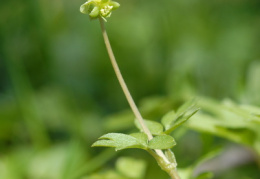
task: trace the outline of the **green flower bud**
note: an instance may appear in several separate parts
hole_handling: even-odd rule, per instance
[[[113,10],[117,9],[120,5],[120,4],[114,1],[108,0],[88,0],[88,1],[81,5],[80,10],[81,13],[88,14],[91,19],[95,19],[99,17],[102,17],[105,21],[106,19],[104,18],[110,17]]]

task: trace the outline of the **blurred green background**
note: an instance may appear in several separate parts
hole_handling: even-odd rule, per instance
[[[106,132],[134,132],[133,117],[113,71],[107,55],[98,21],[90,21],[88,17],[79,12],[79,7],[85,1],[53,0],[9,0],[0,2],[0,179],[58,179],[87,178],[120,178],[116,160],[121,156],[128,156],[147,161],[144,179],[167,178],[150,156],[143,151],[132,149],[116,153],[112,150],[100,148],[90,148],[91,144],[100,136]],[[239,104],[246,104],[260,107],[260,0],[214,0],[210,1],[202,0],[137,0],[125,1],[119,0],[121,7],[112,14],[106,25],[113,49],[124,77],[133,96],[145,117],[156,120],[170,110],[175,109],[188,99],[200,96],[219,102],[227,98]],[[236,146],[241,147],[236,140],[232,141],[217,137],[213,134],[207,134],[192,130],[187,126],[174,133],[177,141],[176,155],[180,168],[188,167],[202,155],[217,147]],[[216,171],[216,178],[257,179],[260,175],[259,168],[253,158],[243,165],[226,170]],[[102,171],[104,175],[98,176]]]

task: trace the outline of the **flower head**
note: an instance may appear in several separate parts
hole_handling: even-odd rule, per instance
[[[81,13],[87,14],[89,15],[91,19],[95,19],[99,17],[102,17],[105,21],[106,19],[104,18],[110,17],[113,9],[114,10],[117,9],[120,5],[120,4],[114,1],[108,0],[88,0],[87,2],[81,5],[80,10]]]

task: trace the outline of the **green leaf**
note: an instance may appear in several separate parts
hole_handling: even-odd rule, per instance
[[[101,140],[96,141],[92,146],[93,147],[115,147],[115,150],[120,150],[128,148],[138,148],[145,149],[148,147],[139,142],[139,140],[132,136],[124,134],[118,133],[109,133],[104,135],[99,138]]]
[[[250,145],[252,146],[256,140],[257,138],[257,134],[255,132],[248,128],[244,127],[231,128],[231,127],[216,126],[216,127],[218,134],[236,142],[245,144]]]
[[[115,141],[111,140],[99,140],[92,144],[92,147],[99,147],[97,146],[104,147],[117,147],[117,145]]]
[[[238,105],[233,102],[234,101],[229,100],[225,100],[224,103],[225,107],[232,112],[242,117],[247,120],[253,121],[259,124],[260,124],[260,108],[255,106],[245,105]]]
[[[176,112],[178,116],[183,114],[187,112],[187,111],[192,108],[196,105],[196,101],[197,100],[193,99],[191,100],[190,100],[186,102],[181,106],[178,108],[177,112]]]
[[[140,160],[128,157],[122,157],[118,159],[116,163],[116,169],[122,174],[127,177],[132,178],[144,178],[145,173],[147,165],[145,161],[144,160]]]
[[[164,116],[163,116],[162,120],[162,124],[164,125],[166,131],[164,132],[167,134],[169,134],[174,130],[185,122],[196,113],[198,112],[199,108],[195,106],[195,102],[194,100],[190,100],[184,104],[178,109],[176,113],[173,111],[171,111]]]
[[[187,126],[192,129],[203,132],[205,132],[213,134],[217,136],[223,137],[232,141],[242,144],[253,146],[254,144],[257,140],[257,133],[253,130],[248,127],[248,123],[246,123],[239,119],[238,115],[237,118],[230,118],[226,120],[222,118],[221,119],[217,117],[208,115],[209,114],[203,114],[201,113],[197,115],[192,120],[187,123]]]
[[[175,118],[176,120],[177,116],[175,112],[176,111],[171,111],[169,112],[163,116],[162,120],[161,121],[161,122],[164,126],[167,131],[170,127],[171,129],[171,125]]]
[[[163,133],[163,128],[162,124],[161,124],[158,122],[153,121],[149,120],[145,120],[144,119],[145,123],[150,131],[153,135],[162,135]],[[142,128],[140,124],[137,120],[135,120],[135,124],[138,129],[142,131]]]
[[[142,145],[147,147],[148,143],[148,138],[146,134],[144,133],[131,133],[133,134],[129,134],[138,140],[138,143],[139,141]]]
[[[211,172],[207,172],[203,173],[196,177],[195,179],[212,179],[214,176],[215,175]]]
[[[168,135],[160,135],[153,138],[153,139],[149,141],[148,146],[149,148],[154,149],[169,149],[176,145],[176,143],[173,137]]]

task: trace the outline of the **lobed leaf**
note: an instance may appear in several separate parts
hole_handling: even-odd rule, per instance
[[[233,102],[234,101],[229,100],[225,100],[224,103],[224,107],[225,107],[230,111],[242,117],[247,120],[255,122],[259,124],[260,124],[260,108],[255,106],[245,105],[238,105]]]
[[[153,139],[149,141],[148,146],[148,148],[153,149],[169,149],[176,145],[176,143],[173,137],[168,135],[160,135],[153,138]]]
[[[147,147],[144,142],[141,142],[140,138],[136,138],[130,135],[128,135],[120,133],[109,133],[100,137],[98,141],[97,141],[91,146],[94,147],[115,147],[115,150],[122,150],[128,148],[137,148],[146,149]]]
[[[167,131],[171,126],[172,123],[177,116],[176,115],[175,111],[171,111],[167,113],[166,113],[163,117],[161,121],[161,122],[164,126]]]
[[[144,133],[134,133],[130,134],[130,135],[138,140],[138,142],[140,142],[143,146],[147,147],[148,143],[148,138],[146,134]]]
[[[251,128],[247,126],[249,122],[245,123],[244,122],[244,126],[245,127],[241,126],[243,121],[239,121],[239,117],[235,119],[230,118],[230,120],[229,121],[225,121],[217,117],[211,116],[207,114],[199,114],[194,117],[194,120],[189,121],[187,126],[192,129],[203,132],[210,133],[217,136],[223,137],[230,140],[238,143],[247,145],[252,146],[254,146],[257,141],[257,133]]]
[[[194,100],[190,100],[184,104],[178,109],[176,113],[173,111],[171,111],[164,116],[163,116],[162,120],[162,124],[164,125],[166,131],[164,132],[167,134],[169,134],[178,127],[184,123],[193,116],[193,115],[199,111],[199,108],[195,106],[195,102]]]

